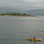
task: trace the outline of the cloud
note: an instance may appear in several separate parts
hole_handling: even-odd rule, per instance
[[[44,0],[24,0],[24,2],[43,2]]]
[[[0,0],[0,8],[1,6],[4,7],[8,7],[19,8],[23,10],[27,10],[34,9],[44,8],[44,0]]]
[[[26,2],[36,2],[38,0],[23,0]]]

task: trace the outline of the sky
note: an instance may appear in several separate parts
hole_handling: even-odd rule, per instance
[[[27,10],[40,9],[44,9],[44,0],[0,0],[0,7],[8,7],[15,8],[23,10]]]

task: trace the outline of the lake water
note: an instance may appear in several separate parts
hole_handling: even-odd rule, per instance
[[[44,33],[41,31],[44,31],[44,16],[34,17],[21,17],[9,16],[0,16],[0,44],[44,44]],[[36,37],[43,39],[41,40],[43,41],[39,42],[34,43],[32,40],[32,42],[25,40],[31,36],[38,36]]]

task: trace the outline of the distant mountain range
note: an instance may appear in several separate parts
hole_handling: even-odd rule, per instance
[[[44,9],[38,9],[26,11],[20,10],[22,9],[12,8],[4,7],[0,7],[0,14],[9,13],[25,13],[33,15],[37,15],[35,16],[39,15],[44,16]]]
[[[22,13],[23,11],[19,9],[15,8],[4,7],[0,7],[0,14],[9,13]]]
[[[44,9],[36,9],[34,10],[26,11],[26,13],[34,15],[38,16],[36,15],[44,16]]]

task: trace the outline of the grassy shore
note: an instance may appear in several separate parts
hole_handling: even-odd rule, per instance
[[[31,15],[31,14],[19,13],[6,13],[4,14],[0,14],[0,16],[25,16],[32,17],[30,16],[34,17],[36,17]]]

